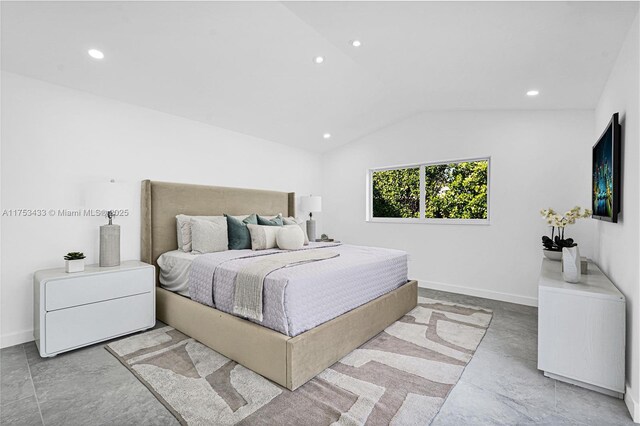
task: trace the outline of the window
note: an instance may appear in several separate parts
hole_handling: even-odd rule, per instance
[[[373,217],[400,218],[420,218],[420,167],[415,168],[409,168],[373,171],[372,175],[373,189]]]
[[[489,158],[432,163],[374,169],[368,171],[368,220],[375,221],[439,223],[447,222],[460,223],[488,223],[489,215]]]

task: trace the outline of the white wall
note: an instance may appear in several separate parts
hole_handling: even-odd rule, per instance
[[[448,112],[424,113],[382,130],[324,156],[323,183],[324,199],[323,214],[325,231],[348,243],[384,246],[407,250],[410,254],[410,277],[419,280],[423,286],[533,305],[537,303],[537,286],[541,257],[541,236],[549,230],[538,214],[541,208],[552,207],[562,212],[576,205],[588,207],[590,203],[590,150],[584,146],[593,140],[593,111],[531,111],[509,112],[490,111],[486,112]],[[398,224],[365,222],[365,177],[367,168],[411,163],[470,158],[491,155],[491,225]],[[579,222],[567,230],[567,235],[576,238],[583,255],[592,256],[592,219]]]
[[[319,155],[211,126],[12,74],[2,72],[1,170],[2,209],[73,209],[84,206],[84,192],[93,183],[113,178],[127,183],[126,191],[132,213],[130,217],[116,220],[121,226],[121,255],[123,259],[139,259],[139,182],[145,179],[311,193],[320,193],[320,159]],[[62,266],[64,253],[83,250],[89,263],[97,263],[100,218],[70,217],[12,217],[2,216],[1,327],[2,347],[32,340],[32,274],[34,270]]]
[[[599,136],[615,112],[619,112],[622,129],[622,182],[623,186],[621,212],[618,223],[598,222],[595,231],[595,259],[602,269],[623,293],[627,302],[627,394],[625,399],[636,422],[640,422],[640,409],[638,405],[640,398],[640,298],[639,244],[640,236],[639,221],[640,217],[639,200],[640,176],[638,172],[640,157],[639,143],[640,137],[640,115],[639,104],[640,90],[639,21],[636,17],[596,108],[595,118],[596,120],[595,137]]]

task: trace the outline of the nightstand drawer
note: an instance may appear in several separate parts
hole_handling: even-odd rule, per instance
[[[154,267],[115,271],[108,273],[101,273],[76,276],[71,275],[67,278],[57,279],[46,282],[45,291],[45,311],[50,311],[104,301],[152,291],[155,284],[154,279]]]
[[[47,354],[52,354],[97,342],[138,330],[152,327],[155,323],[154,302],[154,296],[152,292],[142,294],[50,312],[45,313],[45,325],[47,329],[45,346]]]

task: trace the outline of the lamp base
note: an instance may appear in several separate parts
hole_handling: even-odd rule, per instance
[[[312,219],[306,221],[307,233],[307,234],[309,241],[315,241],[316,239],[316,221]]]
[[[110,225],[104,225],[100,226],[100,246],[99,267],[111,267],[120,265],[120,226],[112,224]]]

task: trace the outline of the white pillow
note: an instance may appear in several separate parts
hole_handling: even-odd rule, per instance
[[[259,225],[251,224],[247,224],[250,233],[252,250],[261,250],[275,248],[277,247],[276,239],[278,231],[283,227],[275,226]]]
[[[293,217],[284,217],[283,220],[284,225],[298,225],[301,229],[303,233],[304,237],[304,245],[308,245],[309,243],[309,239],[307,234],[306,225],[306,221],[304,220],[299,220]]]
[[[304,244],[304,234],[299,225],[285,225],[278,230],[276,241],[277,241],[277,245],[280,249],[289,250],[298,250],[302,248]]]
[[[176,216],[178,249],[188,253],[192,251],[192,238],[191,221],[194,219],[199,219],[213,221],[219,221],[223,219],[226,220],[223,216],[193,216],[181,214]]]
[[[192,249],[194,253],[210,253],[224,251],[228,250],[227,221],[225,217],[215,217],[211,218],[205,219],[191,218]]]

